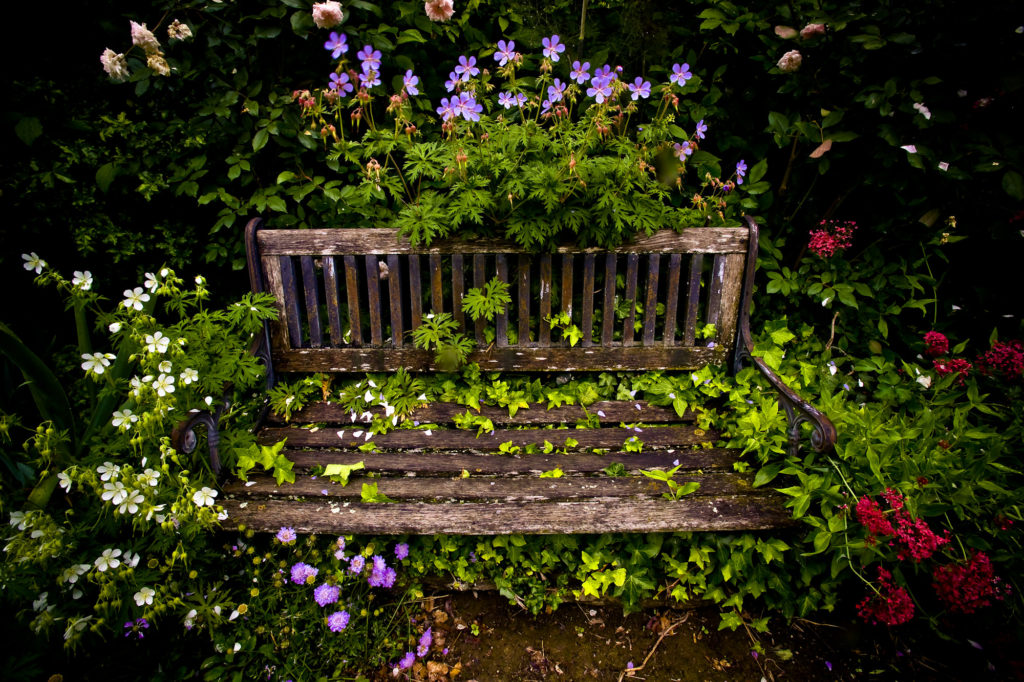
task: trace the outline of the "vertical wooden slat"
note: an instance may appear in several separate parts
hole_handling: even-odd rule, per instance
[[[486,276],[485,272],[486,262],[486,258],[484,254],[474,254],[473,259],[473,277],[474,287],[478,289],[483,290],[486,284]],[[485,338],[484,334],[487,322],[486,318],[482,318],[474,320],[474,328],[476,340],[478,347],[483,347],[485,344]]]
[[[543,347],[549,347],[551,343],[550,325],[549,320],[551,313],[552,258],[550,254],[541,255],[540,266],[540,306],[538,328],[538,344]]]
[[[387,258],[389,293],[389,298],[391,317],[392,341],[396,348],[402,347],[404,334],[401,277],[400,260],[397,254],[389,254]]]
[[[300,264],[303,286],[303,294],[310,335],[310,347],[317,348],[322,347],[322,330],[319,315],[319,297],[314,264],[312,256],[300,256]]]
[[[683,346],[693,346],[695,340],[696,322],[700,293],[700,287],[703,264],[703,254],[696,253],[691,255],[690,271],[687,292],[686,311],[683,342]]]
[[[458,326],[460,332],[465,331],[465,316],[462,306],[462,302],[464,291],[464,258],[463,254],[452,254],[452,315]]]
[[[643,342],[645,346],[654,345],[656,321],[658,288],[660,272],[661,258],[659,254],[649,254],[647,290],[644,307]]]
[[[595,279],[595,254],[587,253],[584,257],[584,266],[582,312],[581,328],[582,332],[582,347],[589,347],[593,345],[593,314]]]
[[[422,287],[420,267],[420,254],[409,254],[409,279],[411,319],[411,328],[416,330],[422,323]]]
[[[724,284],[721,291],[720,304],[720,322],[717,329],[717,343],[728,351],[734,347],[742,284],[742,277],[746,260],[744,254],[726,254],[723,276]]]
[[[334,256],[322,256],[327,311],[330,333],[331,345],[336,347],[342,345],[343,339],[340,317],[340,305],[336,265]]]
[[[615,316],[615,300],[617,257],[613,252],[606,255],[604,289],[602,317],[602,325],[601,346],[606,347],[611,346],[613,339]]]
[[[573,308],[572,306],[573,292],[573,254],[564,254],[562,257],[562,277],[561,300],[562,311],[568,315],[571,324]]]
[[[634,341],[634,331],[636,307],[636,293],[637,289],[639,254],[632,253],[627,255],[626,289],[625,296],[627,304],[627,314],[624,323],[622,339],[623,346],[632,346]]]
[[[363,339],[359,296],[357,264],[354,255],[344,255],[346,292],[349,316],[351,344],[357,347],[363,345]]]
[[[368,307],[370,326],[371,345],[377,347],[383,345],[382,330],[379,270],[377,256],[373,255],[366,255],[365,259],[368,296]]]
[[[430,254],[429,259],[430,275],[431,297],[431,312],[438,314],[444,312],[442,280],[442,267],[441,256],[438,254]]]
[[[530,327],[530,257],[521,253],[518,258],[518,346],[531,346],[529,337]]]
[[[496,345],[500,347],[504,347],[508,345],[508,306],[506,306],[505,311],[497,315],[496,320]],[[507,256],[499,253],[496,257],[496,269],[498,278],[502,283],[509,284]]]
[[[680,278],[681,254],[670,254],[669,265],[665,321],[663,337],[665,346],[675,346],[676,324]]]
[[[270,336],[271,344],[274,349],[285,349],[289,347],[286,320],[287,313],[284,306],[284,292],[281,269],[281,259],[277,257],[264,256],[262,260],[265,287],[274,297],[274,304],[278,311],[278,318],[269,321]]]
[[[292,348],[299,348],[303,346],[301,332],[301,321],[299,315],[297,283],[295,277],[291,256],[280,256],[280,266],[282,286],[284,295],[283,299],[289,336]]]
[[[725,269],[725,260],[723,254],[716,254],[713,263],[709,288],[707,307],[706,324],[718,325],[720,320],[720,306],[723,283],[722,279]]]

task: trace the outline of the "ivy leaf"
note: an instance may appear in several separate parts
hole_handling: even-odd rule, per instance
[[[377,483],[363,483],[361,491],[361,500],[365,503],[392,503],[396,501],[390,498],[384,494],[379,492]]]
[[[563,476],[563,471],[559,468],[556,467],[555,469],[543,472],[540,474],[540,478],[559,478]]]
[[[349,477],[353,471],[365,469],[364,462],[361,461],[357,463],[349,465],[337,464],[328,464],[324,469],[323,475],[339,481],[343,487],[347,486],[349,482]]]

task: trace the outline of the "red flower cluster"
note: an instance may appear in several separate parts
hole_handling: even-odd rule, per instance
[[[810,231],[810,239],[807,248],[814,253],[823,258],[831,257],[838,251],[844,250],[852,245],[852,238],[857,226],[855,221],[846,221],[824,220],[819,223],[819,229]]]
[[[923,519],[911,517],[905,509],[903,496],[897,491],[890,488],[885,490],[882,495],[887,502],[892,512],[892,520],[888,519],[878,503],[865,495],[859,500],[856,509],[857,520],[868,529],[868,545],[877,542],[877,536],[892,536],[891,546],[899,546],[897,555],[900,560],[911,556],[917,562],[931,557],[938,548],[950,542],[950,535],[948,530],[942,535],[935,534]]]
[[[866,527],[871,536],[884,535],[895,535],[894,529],[877,502],[864,495],[858,502],[856,508],[856,513],[858,521]]]
[[[1000,373],[1010,380],[1021,379],[1024,374],[1024,344],[1019,339],[1004,343],[997,341],[993,343],[992,348],[977,359],[980,370],[986,374]]]
[[[933,575],[933,585],[939,598],[948,604],[951,611],[968,614],[973,613],[982,607],[990,605],[992,599],[1002,600],[1005,592],[1001,579],[995,576],[990,560],[984,552],[975,552],[967,564],[951,564],[938,568]]]
[[[878,574],[879,588],[878,593],[871,593],[861,601],[858,607],[858,613],[861,618],[870,623],[879,622],[890,626],[903,624],[911,620],[914,614],[914,606],[909,594],[905,588],[896,585],[892,580],[892,574],[880,565],[877,570]]]
[[[971,363],[964,359],[953,359],[949,360],[939,359],[934,360],[934,369],[938,375],[943,376],[950,374],[960,374],[959,380],[960,386],[964,385],[964,381],[972,367]]]
[[[949,342],[946,336],[938,332],[931,331],[924,334],[924,341],[926,345],[925,354],[931,357],[939,357],[947,354],[949,350]]]

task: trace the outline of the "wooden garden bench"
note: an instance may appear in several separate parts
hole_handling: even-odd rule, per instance
[[[431,312],[448,312],[477,343],[469,358],[485,371],[550,373],[698,369],[709,363],[752,361],[773,384],[790,419],[790,452],[797,452],[802,421],[813,425],[812,444],[819,452],[833,447],[836,432],[828,419],[789,389],[759,358],[753,358],[748,316],[757,254],[758,225],[748,218],[746,227],[663,230],[611,251],[565,246],[550,254],[531,254],[511,243],[492,239],[450,240],[415,249],[393,229],[264,230],[258,218],[245,229],[251,288],[273,293],[281,316],[267,325],[257,354],[266,362],[269,386],[282,373],[433,372],[434,354],[414,347],[409,334]],[[788,524],[790,517],[777,493],[751,488],[751,476],[733,472],[738,450],[710,447],[721,434],[697,430],[691,414],[681,420],[673,410],[631,400],[547,409],[537,404],[510,417],[506,409],[483,407],[496,429],[489,435],[453,428],[454,417],[467,411],[464,405],[441,403],[422,406],[409,419],[438,426],[431,430],[399,428],[373,437],[377,452],[357,451],[366,441],[348,411],[327,403],[310,404],[287,422],[270,412],[257,429],[258,443],[270,445],[287,437],[285,454],[295,463],[296,483],[279,485],[266,475],[226,484],[224,504],[232,520],[259,531],[276,531],[283,526],[314,533],[434,534],[588,533],[760,529]],[[513,303],[492,322],[466,320],[460,304],[467,285],[481,287],[494,276],[510,284]],[[698,481],[700,489],[678,500],[663,499],[667,484],[641,475],[640,469],[669,469],[679,464],[676,482]],[[197,414],[175,434],[181,448],[195,447],[194,425],[206,424],[216,469],[216,415]],[[315,465],[366,463],[346,487],[309,474]],[[583,334],[576,348],[554,337],[547,318],[564,310]],[[502,454],[497,449],[507,441],[522,448],[548,441],[556,448],[551,454]],[[365,503],[360,500],[361,482],[373,481],[394,503]],[[623,443],[634,434],[644,442],[642,452],[623,452]],[[573,429],[587,414],[599,416],[600,428]],[[613,478],[602,470],[620,461],[629,475]],[[698,341],[698,328],[714,323],[717,337]],[[628,309],[624,322],[616,322],[616,301]],[[556,466],[565,474],[559,478],[539,477]],[[625,425],[643,424],[642,434]],[[371,471],[380,478],[359,478]]]

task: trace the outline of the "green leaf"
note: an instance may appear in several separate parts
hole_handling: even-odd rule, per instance
[[[0,322],[0,352],[8,358],[21,372],[23,376],[38,410],[43,419],[52,421],[56,429],[68,431],[71,439],[70,449],[73,453],[75,449],[75,423],[68,399],[61,382],[38,356],[32,351],[4,324]],[[109,420],[109,412],[103,418]]]
[[[269,139],[269,132],[265,127],[256,132],[253,138],[252,147],[254,151],[258,151],[266,145]]]
[[[110,185],[117,175],[117,167],[112,163],[106,163],[98,168],[95,175],[95,178],[97,185],[102,192],[106,193],[108,190]]]
[[[1002,177],[1002,186],[1005,192],[1013,198],[1019,201],[1024,200],[1024,179],[1021,174],[1015,171],[1009,171]]]
[[[770,482],[776,477],[783,466],[783,463],[779,462],[762,467],[757,473],[753,483],[753,487],[760,487]]]
[[[751,168],[749,174],[749,183],[757,183],[763,178],[767,170],[767,159],[762,159]]]
[[[559,478],[563,476],[563,471],[559,468],[556,467],[555,469],[543,472],[540,474],[540,478]]]
[[[283,213],[287,211],[287,206],[285,201],[281,197],[275,196],[271,196],[266,199],[267,208],[274,211]]]
[[[20,120],[15,126],[15,132],[18,138],[27,146],[31,146],[36,139],[42,135],[43,129],[41,123],[37,117],[27,117]]]
[[[337,480],[341,483],[343,487],[347,486],[349,482],[349,478],[352,472],[365,469],[363,461],[357,463],[348,465],[338,464],[329,464],[325,466],[323,473],[324,476]]]
[[[379,492],[377,483],[364,483],[361,490],[361,498],[364,503],[390,503],[396,501]]]

